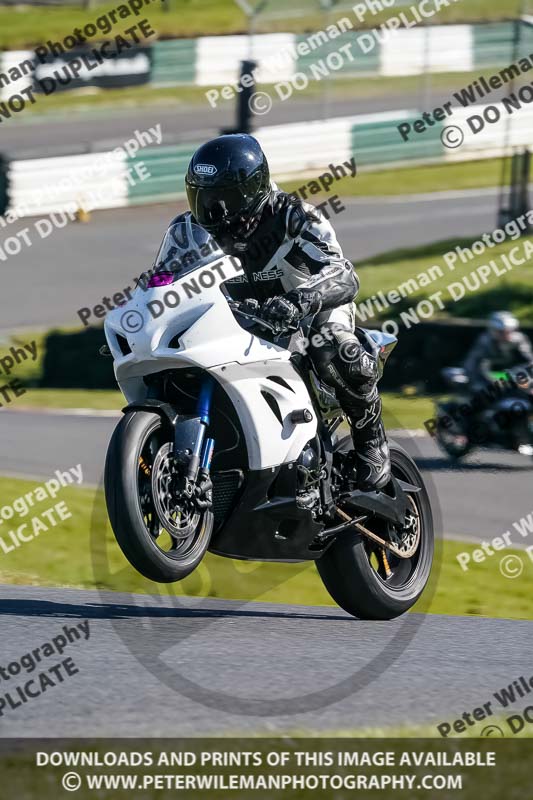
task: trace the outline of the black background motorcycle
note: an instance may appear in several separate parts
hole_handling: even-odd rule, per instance
[[[485,386],[474,390],[466,372],[460,368],[446,368],[441,374],[454,392],[453,396],[438,402],[436,408],[434,434],[437,442],[443,451],[453,459],[461,459],[476,448],[500,449],[517,451],[526,456],[533,456],[533,387],[530,380],[519,382],[512,377],[520,374],[520,367],[510,371],[492,371],[487,373]]]

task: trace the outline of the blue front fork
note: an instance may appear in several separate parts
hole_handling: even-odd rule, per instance
[[[191,482],[196,482],[200,469],[206,477],[210,468],[214,447],[214,439],[210,438],[206,438],[206,433],[210,420],[210,414],[212,398],[215,385],[214,379],[209,376],[205,376],[202,383],[196,409],[197,416],[201,419],[196,440],[194,444],[193,450],[188,468],[187,477]]]

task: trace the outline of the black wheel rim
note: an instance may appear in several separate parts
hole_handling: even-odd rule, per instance
[[[172,444],[166,439],[161,425],[148,432],[140,450],[137,473],[137,483],[140,508],[145,528],[153,543],[166,557],[178,560],[189,558],[195,549],[203,529],[203,515],[193,507],[191,501],[179,504],[175,500],[172,490],[174,483],[171,467]]]
[[[399,545],[405,542],[406,537],[413,541],[412,537],[417,535],[415,529],[418,524],[418,547],[412,556],[405,558],[398,556],[369,539],[364,538],[365,550],[371,567],[380,581],[392,590],[402,590],[408,587],[416,578],[425,545],[422,509],[420,503],[419,492],[408,495],[410,502],[406,517],[407,528],[405,532],[390,527],[388,522],[374,520],[370,529],[380,537]],[[392,469],[395,477],[411,484],[413,480],[396,464],[392,464]]]

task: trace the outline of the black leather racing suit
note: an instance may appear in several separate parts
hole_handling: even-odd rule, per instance
[[[225,283],[232,298],[238,300],[253,298],[261,302],[281,294],[292,300],[319,295],[320,307],[316,314],[308,337],[311,343],[308,352],[321,379],[335,390],[338,401],[350,420],[362,483],[372,484],[391,467],[381,417],[381,401],[377,388],[378,371],[376,353],[369,352],[367,338],[355,328],[354,301],[359,288],[359,281],[351,263],[344,257],[331,224],[311,205],[296,200],[273,185],[272,193],[261,214],[259,224],[247,240],[245,250],[239,249],[239,241],[218,241],[225,253],[237,256],[242,264],[244,272]]]
[[[533,350],[529,340],[521,331],[511,331],[508,340],[497,339],[489,330],[479,336],[470,350],[464,363],[464,368],[470,380],[470,389],[472,393],[472,404],[480,407],[480,413],[476,414],[476,421],[483,425],[482,412],[493,405],[496,398],[506,395],[510,397],[516,393],[511,381],[508,385],[499,382],[492,382],[488,371],[507,372],[514,368],[527,367],[530,376],[533,363]],[[500,424],[502,428],[508,428],[516,448],[530,442],[528,416],[520,415],[507,417],[503,414]],[[480,427],[476,430],[478,435],[484,428]],[[497,414],[494,421],[498,420]]]
[[[524,365],[529,365],[533,363],[533,351],[530,340],[520,331],[510,332],[508,341],[498,339],[493,336],[489,330],[479,336],[470,350],[464,363],[464,367],[474,388],[480,388],[488,379],[488,371],[503,371]]]

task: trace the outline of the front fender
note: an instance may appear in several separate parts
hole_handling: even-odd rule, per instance
[[[174,452],[192,451],[197,438],[202,419],[198,416],[181,414],[177,408],[166,401],[154,399],[147,399],[139,403],[133,403],[122,409],[124,413],[135,411],[147,411],[159,414],[174,446]]]

